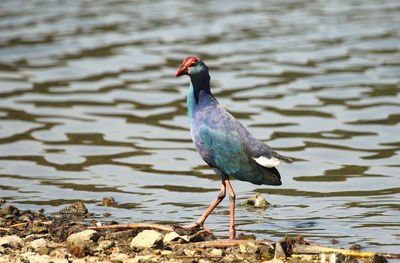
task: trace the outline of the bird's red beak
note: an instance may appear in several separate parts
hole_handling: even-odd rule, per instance
[[[176,77],[183,76],[181,75],[186,75],[188,74],[188,70],[186,66],[182,64],[182,65],[178,70],[175,76]]]
[[[183,60],[182,64],[178,70],[175,76],[176,77],[182,76],[183,75],[187,75],[189,74],[188,69],[189,66],[194,62],[198,61],[199,59],[195,57],[189,56]]]

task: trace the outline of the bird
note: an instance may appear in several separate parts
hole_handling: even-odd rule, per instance
[[[183,61],[176,73],[175,77],[186,75],[190,76],[190,84],[187,99],[187,105],[190,122],[190,128],[191,136],[197,151],[203,159],[221,179],[221,189],[216,199],[202,215],[198,219],[196,222],[188,227],[202,227],[206,230],[209,231],[204,225],[205,220],[225,197],[227,189],[229,197],[230,205],[229,239],[234,240],[236,232],[234,220],[235,212],[235,202],[236,196],[234,191],[230,182],[231,177],[258,185],[273,185],[277,186],[282,184],[280,174],[275,166],[283,162],[292,163],[291,159],[274,151],[266,144],[255,138],[243,125],[221,106],[211,92],[210,85],[210,76],[208,67],[203,61],[196,57],[192,56],[188,56]]]

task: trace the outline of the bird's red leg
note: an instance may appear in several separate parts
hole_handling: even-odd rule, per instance
[[[209,207],[199,218],[196,222],[196,223],[189,226],[187,227],[189,228],[193,228],[198,226],[202,226],[207,230],[208,229],[203,226],[204,223],[204,222],[211,213],[225,197],[226,195],[226,181],[230,182],[227,180],[222,180],[221,190],[217,198]]]
[[[229,234],[229,238],[232,239],[230,240],[235,239],[235,228],[234,223],[235,205],[235,200],[236,196],[231,185],[229,180],[225,180],[226,188],[227,186],[230,202],[230,217]]]

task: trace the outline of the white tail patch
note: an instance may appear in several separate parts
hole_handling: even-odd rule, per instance
[[[283,161],[275,157],[268,158],[264,156],[259,156],[261,157],[255,158],[253,156],[253,160],[254,160],[259,164],[262,166],[270,168],[274,167],[278,165]]]

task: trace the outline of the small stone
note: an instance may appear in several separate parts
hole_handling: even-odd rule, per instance
[[[58,212],[61,214],[66,214],[78,216],[83,216],[87,214],[88,212],[88,211],[84,204],[80,201],[77,201],[73,203],[72,204],[65,207]]]
[[[280,242],[277,242],[275,245],[275,258],[286,258],[286,254]]]
[[[209,253],[209,256],[212,257],[217,257],[219,258],[223,256],[223,251],[221,249],[217,249],[216,248],[212,249]]]
[[[17,216],[21,213],[20,212],[17,207],[12,206],[9,206],[5,207],[1,209],[0,210],[0,216],[5,216],[10,215]]]
[[[171,255],[173,252],[169,250],[161,250],[160,255]]]
[[[102,216],[106,217],[110,217],[111,215],[111,213],[106,212],[102,214],[104,215]]]
[[[42,255],[45,255],[49,253],[48,241],[46,239],[42,238],[38,239],[37,239],[31,242],[30,247],[35,251]]]
[[[145,248],[152,248],[150,247],[157,248],[161,248],[163,245],[163,235],[160,233],[154,230],[145,230],[141,232],[138,235],[132,239],[131,244],[131,248],[140,248],[138,249]]]
[[[10,255],[3,255],[1,256],[0,257],[0,263],[8,263],[13,262],[13,261]]]
[[[112,197],[103,197],[102,201],[102,205],[106,207],[115,207],[117,204],[114,198]]]
[[[66,248],[62,247],[63,248],[57,248],[51,251],[49,255],[51,257],[54,259],[66,259],[67,254],[68,252]]]
[[[374,256],[365,261],[365,262],[370,263],[384,263],[389,262],[382,256],[378,255],[374,255]]]
[[[166,243],[173,241],[178,241],[179,239],[183,240],[187,242],[189,242],[189,239],[187,235],[182,236],[178,234],[175,232],[170,232],[166,234],[165,235],[163,239],[163,242]]]
[[[114,246],[115,244],[115,242],[110,240],[103,240],[99,242],[99,244],[98,248],[101,250],[105,250],[110,248]]]
[[[23,242],[21,238],[15,235],[12,235],[8,236],[0,237],[0,246],[7,247],[14,249],[22,248],[21,247]]]
[[[344,262],[345,257],[344,256],[343,254],[339,253],[332,253],[329,258],[329,263],[339,263]]]
[[[98,262],[107,263],[102,261],[101,260],[100,262],[98,257],[91,256],[87,256],[87,257],[75,259],[71,262],[74,263],[100,263]]]
[[[256,240],[256,236],[253,234],[248,234],[240,233],[237,238],[237,239],[242,240]]]
[[[123,263],[135,263],[150,262],[154,262],[154,263],[158,262],[156,257],[155,259],[153,255],[138,255],[133,258],[129,258],[123,261]],[[180,262],[178,261],[170,261],[173,262]],[[151,260],[152,259],[154,260]]]
[[[240,244],[239,247],[240,253],[248,254],[252,254],[256,253],[258,247],[254,243],[250,242],[245,244]]]
[[[195,256],[195,255],[197,251],[192,249],[184,249],[183,251],[186,256],[191,257]]]
[[[20,255],[20,256],[23,262],[36,263],[50,263],[55,262],[50,256],[46,255],[40,255],[35,253],[29,252],[27,252]],[[68,262],[67,260],[66,262]]]
[[[83,257],[92,253],[98,239],[99,239],[99,235],[96,231],[92,230],[84,230],[84,231],[70,235],[67,239],[67,248],[69,252],[77,257]]]
[[[256,208],[262,208],[264,209],[270,206],[270,202],[269,204],[264,197],[261,194],[257,193],[242,203],[240,204],[243,206],[250,206]]]
[[[356,244],[352,244],[350,248],[350,250],[361,251],[362,248],[360,244],[354,243]]]
[[[237,262],[237,260],[234,255],[227,255],[223,257],[220,262],[226,263]]]
[[[110,257],[111,261],[116,262],[122,262],[129,258],[129,255],[122,253],[114,253],[110,255]]]

